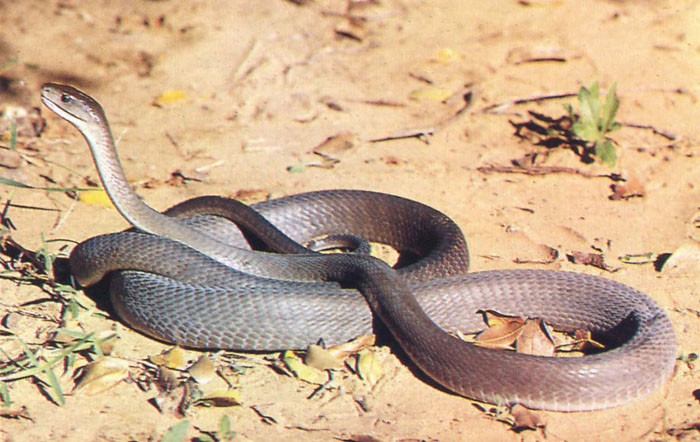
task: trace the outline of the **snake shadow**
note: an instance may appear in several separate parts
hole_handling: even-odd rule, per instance
[[[91,300],[95,302],[97,308],[108,315],[112,319],[116,320],[126,325],[117,315],[112,305],[109,295],[109,277],[103,279],[96,284],[90,287],[80,287],[71,275],[69,262],[68,258],[58,257],[53,264],[54,280],[58,283],[70,286],[78,290],[82,290]]]

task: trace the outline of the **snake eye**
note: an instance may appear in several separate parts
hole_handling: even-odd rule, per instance
[[[63,103],[68,103],[71,101],[71,97],[69,94],[65,93],[63,93],[60,98]]]

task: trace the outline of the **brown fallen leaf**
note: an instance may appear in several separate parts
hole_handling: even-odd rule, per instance
[[[510,413],[514,420],[512,428],[514,431],[518,432],[526,430],[535,430],[539,428],[544,429],[545,427],[545,423],[541,417],[525,407],[519,404],[516,404],[511,407]]]
[[[367,335],[363,335],[350,341],[332,346],[327,348],[327,351],[338,358],[343,358],[357,353],[361,350],[375,344],[376,339],[376,335],[372,334]]]
[[[233,389],[220,389],[222,390],[217,390],[207,393],[200,398],[194,401],[194,405],[198,405],[218,407],[228,407],[242,405],[240,391]]]
[[[485,311],[483,312],[488,328],[476,336],[474,344],[479,346],[488,348],[499,349],[509,349],[521,335],[526,321],[524,318],[512,316],[503,315],[493,311]]]
[[[110,357],[103,357],[81,368],[81,376],[77,379],[72,393],[81,393],[89,396],[101,393],[117,385],[129,376],[129,365],[127,361]]]
[[[357,136],[351,132],[342,132],[329,137],[312,149],[312,153],[320,156],[328,160],[335,161],[339,161],[338,156],[343,153],[353,148],[357,143]]]
[[[270,191],[265,189],[253,188],[249,188],[245,189],[240,189],[234,193],[233,198],[248,204],[269,200],[270,198]]]
[[[554,342],[549,332],[545,323],[540,319],[528,319],[523,328],[521,336],[515,341],[517,353],[543,356],[554,356],[555,348]]]
[[[585,353],[591,349],[596,349],[598,350],[606,348],[603,344],[593,339],[590,331],[586,330],[576,330],[574,334],[574,340],[571,344],[574,351],[580,351]]]
[[[630,176],[623,182],[619,182],[611,184],[611,188],[614,193],[608,197],[612,200],[621,200],[636,197],[645,197],[645,189],[641,182],[635,176]]]
[[[574,251],[567,255],[568,260],[575,264],[579,264],[592,266],[609,272],[616,272],[619,268],[612,267],[605,263],[603,254],[599,253],[593,253],[577,251]]]
[[[19,419],[25,419],[34,422],[34,418],[30,415],[26,406],[22,406],[20,409],[12,410],[13,409],[0,408],[0,418]]]

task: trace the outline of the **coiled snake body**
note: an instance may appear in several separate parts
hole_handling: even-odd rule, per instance
[[[675,337],[668,317],[649,297],[625,285],[601,278],[567,272],[519,270],[468,273],[467,245],[459,228],[445,215],[420,203],[381,193],[341,190],[304,193],[257,204],[252,211],[224,198],[204,197],[184,202],[163,215],[142,203],[126,183],[104,111],[97,101],[70,86],[44,84],[41,97],[47,107],[72,124],[83,134],[91,149],[100,177],[116,208],[137,230],[94,237],[78,245],[70,255],[71,272],[86,287],[111,274],[110,295],[118,315],[133,327],[153,337],[186,346],[260,351],[303,347],[322,338],[328,343],[340,342],[371,331],[373,317],[382,321],[415,364],[436,382],[461,395],[486,402],[519,403],[530,407],[564,411],[593,410],[621,405],[652,392],[666,381],[675,366]],[[491,309],[515,315],[541,318],[557,328],[567,330],[586,329],[610,346],[605,352],[578,358],[549,358],[485,349],[463,342],[445,331],[469,331],[479,327],[478,309]],[[395,270],[371,256],[356,254],[317,255],[298,245],[318,236],[346,233],[393,246],[401,254]],[[246,249],[251,235],[272,253]]]

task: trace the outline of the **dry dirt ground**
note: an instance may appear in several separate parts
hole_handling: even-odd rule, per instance
[[[315,387],[274,371],[262,357],[240,360],[248,369],[237,380],[243,404],[235,407],[192,407],[185,417],[154,406],[155,386],[144,392],[132,379],[99,394],[71,394],[73,369],[60,364],[53,369],[67,397],[59,407],[33,378],[5,383],[11,404],[2,405],[1,440],[159,440],[175,423],[187,418],[187,438],[215,431],[226,414],[238,440],[632,440],[700,439],[699,373],[691,357],[700,350],[700,276],[696,250],[700,234],[700,146],[697,132],[700,71],[700,1],[596,1],[533,0],[489,2],[467,0],[285,1],[139,1],[24,0],[0,3],[0,90],[2,177],[38,187],[84,187],[98,179],[82,139],[74,129],[43,108],[46,128],[25,125],[21,109],[40,108],[39,87],[44,81],[68,82],[99,98],[110,118],[129,179],[146,202],[160,210],[193,196],[209,194],[266,198],[319,189],[352,188],[387,192],[418,200],[445,212],[461,226],[470,243],[473,270],[536,267],[601,275],[642,289],[666,309],[677,332],[679,360],[669,386],[649,399],[613,410],[585,413],[541,413],[546,429],[517,433],[467,400],[439,390],[421,380],[396,357],[386,356],[383,378],[374,389],[366,389],[347,371],[337,375],[349,383],[309,398]],[[535,136],[516,137],[514,123],[534,121],[530,110],[554,118],[565,114],[563,103],[576,103],[576,97],[542,100],[548,94],[573,94],[597,80],[604,91],[616,82],[623,128],[613,133],[619,158],[614,167],[583,162],[571,148],[538,146]],[[115,210],[55,192],[0,186],[4,217],[12,220],[11,238],[29,249],[40,249],[43,239],[79,240],[128,226]],[[59,326],[63,305],[37,284],[19,284],[9,271],[0,282],[1,362],[24,354],[19,338],[34,350]],[[87,332],[118,331],[112,357],[128,361],[131,376],[137,378],[141,360],[168,347],[122,326],[114,318],[83,313],[77,325]],[[607,270],[570,259],[576,252],[601,254]],[[642,264],[630,264],[620,257],[653,253]],[[15,146],[10,121],[13,114],[20,130]],[[74,298],[84,306],[94,305],[81,291]],[[321,144],[333,161],[311,152]],[[340,142],[329,146],[323,140],[340,135]],[[48,243],[51,250],[74,243]],[[534,166],[523,157],[538,153]],[[669,253],[675,266],[662,266]],[[530,168],[512,168],[516,159]],[[612,184],[623,185],[613,197]]]

